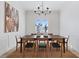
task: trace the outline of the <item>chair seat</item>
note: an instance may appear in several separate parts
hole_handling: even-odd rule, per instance
[[[49,38],[48,40],[51,41],[53,39]]]
[[[37,37],[38,38],[40,38],[39,34]]]
[[[39,43],[39,48],[46,48],[46,44],[44,43]]]
[[[60,48],[60,45],[57,43],[52,43],[52,46],[55,48]]]
[[[43,36],[46,38],[48,38],[48,36]]]
[[[64,42],[67,43],[69,42]]]
[[[27,43],[25,46],[25,48],[32,48],[34,44],[35,43]]]
[[[19,43],[24,43],[22,42],[18,41],[20,42],[16,42]]]
[[[16,43],[20,43],[22,42],[18,42]]]

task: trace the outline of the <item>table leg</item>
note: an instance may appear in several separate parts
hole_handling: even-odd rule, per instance
[[[22,53],[22,39],[21,37],[20,49],[20,53]]]
[[[65,39],[63,37],[63,51],[65,54]]]
[[[49,40],[47,38],[47,52],[49,49]]]

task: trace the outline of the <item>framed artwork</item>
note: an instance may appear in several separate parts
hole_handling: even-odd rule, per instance
[[[5,4],[5,32],[14,32],[18,31],[19,27],[19,16],[18,9],[17,11],[14,7],[10,6],[10,3],[9,5],[6,1]]]
[[[48,31],[48,20],[47,19],[37,18],[35,21],[35,29],[37,33],[47,33]]]

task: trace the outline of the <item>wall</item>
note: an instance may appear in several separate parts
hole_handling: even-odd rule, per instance
[[[35,32],[35,20],[39,18],[46,19],[48,20],[48,30],[49,34],[50,32],[54,34],[59,34],[60,28],[59,29],[60,25],[59,26],[60,23],[60,17],[59,13],[60,15],[59,11],[52,11],[52,13],[45,16],[46,15],[40,15],[40,16],[33,13],[35,12],[32,11],[26,11],[26,33],[29,34]]]
[[[4,28],[5,22],[4,24],[5,20],[4,14],[5,16],[4,9],[4,2],[3,1],[1,2],[0,0],[0,55],[4,54],[6,52],[15,47],[16,44],[15,35],[21,35],[21,36],[25,34],[25,12],[20,8],[18,6],[15,2],[8,2],[9,4],[19,11],[19,31],[17,32],[12,32],[6,33],[4,32]]]
[[[79,51],[79,2],[71,2],[64,6],[65,8],[62,9],[61,12],[60,17],[61,15],[60,20],[60,34],[63,35],[63,34],[66,35],[70,35],[69,42],[69,47],[77,51],[78,53]]]

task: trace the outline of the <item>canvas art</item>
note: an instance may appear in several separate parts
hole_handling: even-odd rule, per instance
[[[18,31],[19,25],[19,18],[18,9],[17,11],[14,7],[10,6],[10,3],[9,5],[6,1],[5,4],[5,32],[14,32]]]
[[[48,31],[48,20],[47,19],[37,18],[35,21],[35,28],[37,33],[47,33]]]

